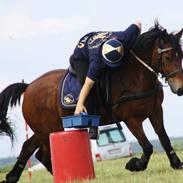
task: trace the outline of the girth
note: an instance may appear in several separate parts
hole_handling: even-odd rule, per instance
[[[134,93],[125,94],[121,94],[119,98],[112,104],[112,108],[115,108],[119,106],[121,102],[122,103],[127,101],[136,100],[137,100],[152,96],[152,95],[156,94],[159,89],[163,87],[162,86],[161,83],[158,82],[156,86],[154,86],[156,87],[152,89],[144,92]]]

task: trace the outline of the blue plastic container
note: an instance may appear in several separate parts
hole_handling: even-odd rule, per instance
[[[91,127],[91,126],[95,127],[99,126],[100,118],[100,116],[98,115],[89,115],[85,113],[80,113],[82,114],[77,115],[62,117],[62,121],[64,129],[65,128],[71,128],[80,127],[78,128],[87,127]]]

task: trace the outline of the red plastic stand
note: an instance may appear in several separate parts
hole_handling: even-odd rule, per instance
[[[90,146],[89,136],[88,135],[88,131],[86,130],[70,130],[72,131],[68,131],[52,133],[50,136],[51,153],[52,165],[54,179],[54,183],[61,183],[70,182],[78,180],[82,180],[91,179],[95,178],[94,168],[93,163]]]

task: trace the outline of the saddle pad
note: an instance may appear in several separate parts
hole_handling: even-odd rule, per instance
[[[81,85],[77,77],[71,73],[69,72],[67,72],[64,78],[62,83],[60,95],[61,103],[61,107],[64,108],[75,108],[77,103],[79,94],[80,94],[81,86]]]

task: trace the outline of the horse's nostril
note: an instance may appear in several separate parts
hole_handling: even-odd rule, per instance
[[[177,91],[177,95],[180,96],[182,96],[183,94],[183,88],[179,88]]]

